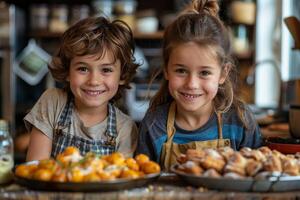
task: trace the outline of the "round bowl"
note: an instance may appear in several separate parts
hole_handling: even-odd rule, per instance
[[[289,125],[291,136],[295,138],[300,138],[300,120],[299,122],[300,116],[300,105],[290,105],[289,114]]]

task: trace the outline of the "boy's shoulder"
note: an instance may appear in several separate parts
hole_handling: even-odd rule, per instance
[[[46,89],[42,95],[45,99],[45,97],[53,99],[54,98],[67,98],[67,94],[63,89],[57,88],[48,88],[47,91]]]
[[[116,116],[117,120],[121,123],[134,123],[134,121],[130,116],[126,114],[121,110],[117,107],[115,106],[114,106],[116,114]]]
[[[67,100],[67,94],[63,89],[55,88],[48,88],[41,96],[39,100],[41,102],[43,102],[47,104],[47,105],[52,104],[60,104],[62,106],[66,104]]]

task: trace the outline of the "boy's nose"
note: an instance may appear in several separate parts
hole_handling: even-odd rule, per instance
[[[102,80],[101,77],[102,76],[100,76],[96,73],[91,73],[89,77],[88,83],[92,85],[96,85],[100,84]]]

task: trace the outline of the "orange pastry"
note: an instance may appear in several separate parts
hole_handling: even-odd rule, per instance
[[[141,165],[141,170],[146,174],[159,173],[161,169],[160,170],[160,166],[155,162],[153,161],[149,161],[144,163]]]
[[[136,161],[140,166],[144,163],[150,161],[149,157],[147,155],[143,154],[138,154],[140,155],[136,155],[135,158]]]
[[[22,165],[19,165],[16,167],[15,174],[18,176],[25,178],[31,178],[32,176],[32,175],[37,168],[37,165],[26,165],[20,164]]]
[[[135,179],[140,177],[140,175],[137,171],[129,169],[125,169],[127,170],[123,170],[120,176],[120,178],[130,178]]]
[[[39,169],[38,169],[34,172],[32,177],[34,178],[32,179],[43,181],[50,181],[52,177],[53,174],[51,170],[47,169],[41,169],[43,168]]]
[[[137,171],[139,171],[140,167],[137,162],[134,158],[127,158],[125,161],[127,167],[132,170]]]

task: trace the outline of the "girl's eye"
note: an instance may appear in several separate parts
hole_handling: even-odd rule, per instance
[[[200,74],[202,76],[207,76],[211,74],[211,72],[209,71],[201,71]]]
[[[175,70],[176,73],[183,74],[188,72],[186,70],[182,68],[179,68]]]

